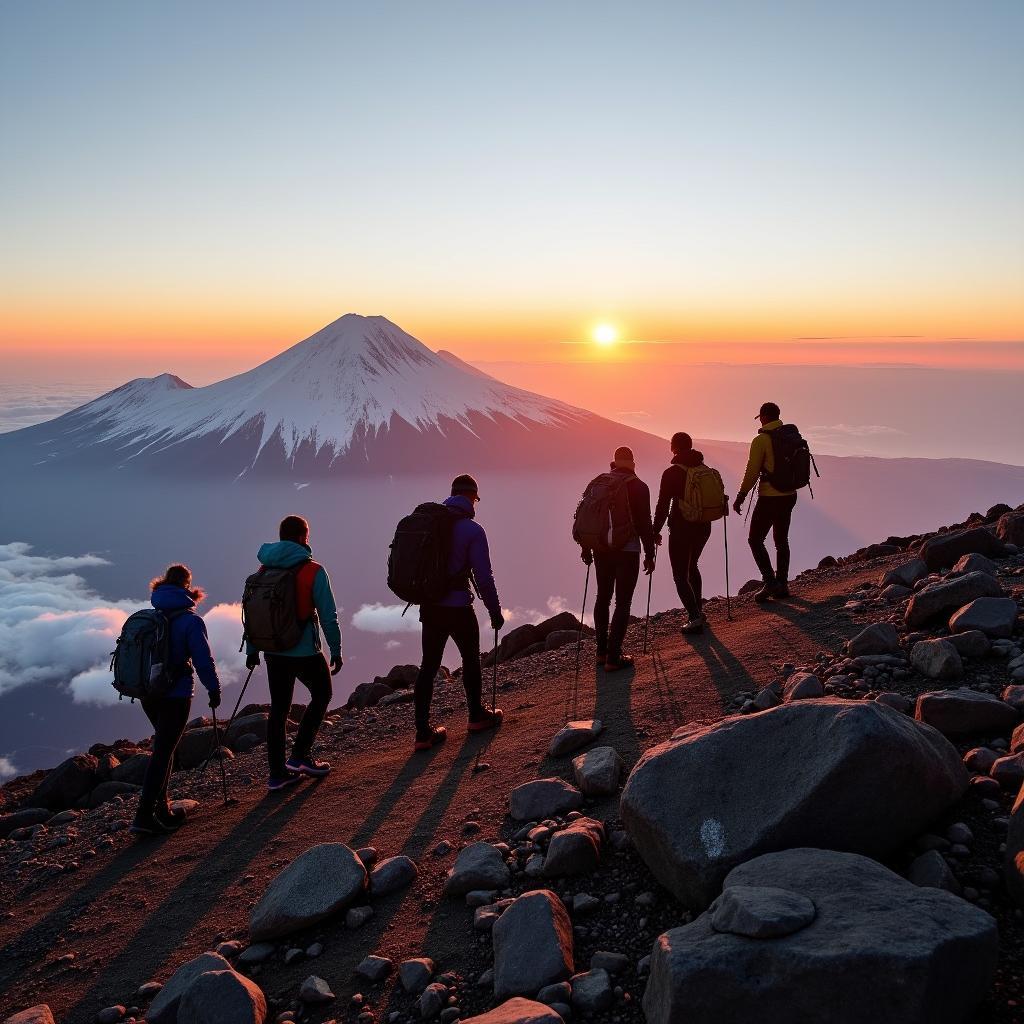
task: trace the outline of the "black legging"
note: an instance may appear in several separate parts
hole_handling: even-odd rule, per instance
[[[629,551],[594,553],[597,588],[594,610],[594,620],[596,632],[597,653],[613,661],[620,658],[624,636],[628,627],[632,597],[638,580],[640,568],[640,553]],[[615,601],[615,611],[609,622],[610,609],[613,596]]]
[[[147,767],[140,796],[139,811],[151,812],[158,806],[166,803],[169,780],[175,750],[187,724],[191,701],[191,697],[151,697],[140,700],[143,710],[153,726],[154,732],[150,760]]]
[[[454,607],[427,605],[420,608],[420,619],[422,626],[422,660],[414,691],[416,728],[418,733],[425,734],[430,730],[429,718],[435,677],[441,666],[445,648],[449,637],[454,640],[462,659],[462,679],[466,694],[470,721],[481,719],[483,712],[481,697],[482,685],[480,658],[480,633],[478,620],[472,607]]]
[[[777,580],[784,582],[788,581],[790,562],[789,531],[793,509],[797,501],[797,494],[781,496],[759,496],[750,520],[749,543],[755,561],[765,583]],[[769,531],[772,532],[777,554],[777,572],[773,569],[771,559],[764,542]]]
[[[676,589],[683,606],[692,619],[702,612],[702,578],[699,569],[699,558],[710,537],[712,528],[710,523],[681,523],[671,529],[668,544],[670,561]]]
[[[285,774],[286,727],[297,678],[309,690],[310,700],[304,712],[292,746],[292,756],[297,759],[309,757],[317,733],[322,723],[332,696],[332,681],[329,667],[322,653],[297,657],[272,654],[265,655],[271,702],[267,732],[268,765],[271,776],[279,777]]]

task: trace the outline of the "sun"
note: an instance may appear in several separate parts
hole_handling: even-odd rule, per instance
[[[597,326],[593,332],[593,336],[596,343],[603,346],[611,346],[617,339],[618,333],[614,325],[603,323]]]

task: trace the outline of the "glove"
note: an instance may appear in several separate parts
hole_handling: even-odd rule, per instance
[[[332,675],[338,674],[341,670],[344,664],[343,659],[340,655],[332,658],[330,664],[330,670]]]
[[[216,710],[221,704],[221,694],[219,690],[209,692],[209,705],[212,710]]]
[[[593,553],[591,550],[584,548],[581,552],[581,558],[585,565],[590,566],[593,562]]]
[[[260,658],[258,653],[254,653],[247,656],[246,661],[246,668],[251,670],[260,665]]]
[[[653,573],[655,566],[655,560],[652,558],[645,558],[643,564],[643,570],[645,574],[649,575]]]
[[[503,627],[505,623],[504,616],[500,613],[492,613],[490,619],[491,629],[495,631],[500,631]]]
[[[742,507],[746,496],[741,494],[742,495],[738,495],[733,503],[733,509],[738,515],[742,513]]]

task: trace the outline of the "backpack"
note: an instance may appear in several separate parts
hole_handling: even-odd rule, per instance
[[[398,523],[389,551],[387,574],[387,587],[408,606],[438,603],[459,583],[470,578],[468,569],[454,578],[449,574],[448,567],[454,525],[464,514],[445,505],[437,503],[422,503]]]
[[[686,467],[687,474],[684,497],[676,502],[683,521],[696,523],[710,523],[724,517],[727,509],[727,499],[722,478],[718,471],[705,465]]]
[[[181,609],[167,613],[154,609],[144,609],[130,615],[123,626],[111,656],[110,667],[114,677],[113,685],[122,699],[126,695],[133,700],[163,695],[168,692],[189,666],[189,662],[175,666],[170,660],[170,634],[172,621],[189,610]]]
[[[587,550],[604,552],[622,549],[636,535],[628,500],[627,485],[637,477],[633,474],[615,473],[609,472],[596,477],[587,487],[575,511],[572,534],[575,541]]]
[[[303,607],[299,591],[301,583],[300,576],[312,569],[314,578],[320,567],[316,562],[306,561],[288,568],[263,566],[246,579],[241,604],[243,631],[243,646],[247,642],[260,652],[273,653],[290,650],[300,643],[309,622],[317,622],[315,609]],[[320,645],[319,628],[314,628],[314,642],[318,650]]]
[[[797,427],[792,424],[786,424],[767,432],[771,442],[774,459],[774,469],[770,474],[762,470],[762,478],[778,491],[791,492],[810,485],[812,458],[807,441],[801,435]]]

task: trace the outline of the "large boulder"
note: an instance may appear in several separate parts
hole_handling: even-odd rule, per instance
[[[620,813],[637,849],[657,879],[689,907],[704,909],[717,894],[724,876],[737,865],[768,851],[808,845],[880,856],[916,836],[966,790],[968,778],[957,750],[939,733],[879,703],[820,699],[794,702],[760,714],[728,718],[711,726],[697,727],[646,751],[631,773],[621,796]]]
[[[257,736],[261,742],[266,740],[269,718],[269,714],[262,712],[252,714],[235,718],[227,732],[226,741],[228,746],[234,748],[239,738],[245,735],[251,734]]]
[[[313,847],[298,856],[273,879],[250,916],[250,936],[256,942],[286,935],[313,925],[343,910],[367,889],[368,879],[365,866],[353,851],[342,843],[325,843]]]
[[[175,1024],[178,1020],[179,1005],[182,998],[191,985],[202,975],[209,972],[230,971],[232,967],[225,958],[216,953],[205,952],[181,965],[163,986],[154,999],[146,1014],[147,1024]],[[190,1018],[182,1016],[182,1024],[186,1023]]]
[[[950,619],[949,628],[952,633],[959,633],[977,630],[994,639],[1012,637],[1018,614],[1017,602],[1011,598],[983,597],[974,600],[957,611]]]
[[[546,641],[554,633],[570,631],[577,635],[580,628],[580,621],[572,612],[564,611],[553,616],[535,625],[535,635],[538,640]],[[588,627],[584,626],[584,632],[592,632]]]
[[[1018,907],[1024,908],[1024,788],[1021,789],[1015,801],[1011,815],[1006,844],[1004,872],[1007,891]]]
[[[878,622],[866,627],[849,641],[848,650],[849,655],[853,657],[890,654],[894,655],[900,653],[900,641],[896,628],[889,622]]]
[[[963,674],[963,665],[958,649],[946,639],[929,639],[918,641],[911,650],[910,661],[913,668],[929,679],[946,680],[959,679]]]
[[[925,586],[909,600],[905,616],[905,623],[910,628],[915,629],[939,618],[945,618],[958,609],[980,597],[1001,597],[1005,594],[998,581],[986,573],[974,572]]]
[[[186,730],[176,748],[175,759],[177,768],[181,770],[189,770],[196,767],[205,761],[213,753],[215,733],[211,726]]]
[[[552,1008],[542,1003],[520,997],[516,997],[506,1001],[497,1007],[480,1015],[463,1019],[462,1024],[563,1024],[563,1018]]]
[[[112,770],[112,781],[126,782],[141,786],[144,781],[146,772],[152,755],[146,752],[141,752],[128,757]]]
[[[39,784],[29,799],[31,805],[47,807],[56,810],[60,810],[72,807],[101,781],[99,774],[99,761],[95,756],[88,754],[76,754],[62,762],[48,773]]]
[[[963,687],[958,689],[934,691],[922,694],[918,697],[915,710],[915,719],[931,726],[947,736],[957,736],[977,734],[1005,734],[1012,730],[1017,719],[1015,708],[992,695]]]
[[[984,572],[995,577],[998,573],[998,565],[985,555],[972,553],[961,557],[952,568],[952,572],[956,574],[964,574],[976,571]]]
[[[881,580],[881,587],[893,585],[904,587],[910,590],[921,579],[928,575],[929,571],[927,565],[919,558],[915,558],[910,561],[888,571]]]
[[[608,745],[594,748],[575,758],[572,762],[576,784],[581,793],[587,796],[609,796],[617,791],[623,767],[622,761],[616,750]]]
[[[267,1013],[266,1001],[260,988],[251,980],[233,970],[204,972],[188,987],[181,999],[178,1011],[179,1020],[193,1024],[264,1024]]]
[[[573,972],[574,965],[572,924],[562,901],[552,891],[540,889],[520,896],[504,912],[493,927],[494,973],[495,998],[502,999],[517,995],[534,996],[546,985],[568,979]]]
[[[88,806],[93,809],[119,796],[130,796],[139,792],[141,788],[139,785],[127,782],[111,780],[100,784],[94,788],[88,796]]]
[[[1024,549],[1024,511],[1017,510],[1008,512],[1001,516],[996,527],[996,536],[1005,544],[1013,544],[1019,549]]]
[[[537,644],[543,644],[544,636],[535,624],[527,623],[508,631],[502,639],[496,650],[499,662],[511,660],[521,655],[529,648]],[[492,666],[496,651],[490,651],[484,656],[482,663],[484,667]]]
[[[794,849],[759,857],[733,870],[725,880],[725,892],[735,886],[774,887],[810,900],[816,909],[813,921],[780,937],[755,939],[715,929],[712,913],[705,914],[689,925],[669,930],[655,941],[643,1007],[648,1024],[720,1024],[724,1021],[756,1021],[760,1024],[864,1024],[904,1024],[913,1020],[936,1024],[963,1024],[988,991],[998,959],[998,938],[995,920],[982,910],[947,892],[913,885],[876,862],[858,855],[817,849]]]
[[[497,848],[486,842],[476,842],[464,848],[459,852],[455,864],[448,873],[444,888],[444,894],[449,897],[458,897],[475,890],[499,890],[507,888],[510,882],[510,870],[501,853]]]
[[[953,567],[963,555],[976,553],[991,557],[999,557],[1005,553],[1004,543],[989,529],[982,527],[976,527],[971,529],[940,534],[928,539],[921,547],[920,554],[929,569],[933,571]]]
[[[582,795],[575,787],[559,778],[553,777],[535,780],[521,785],[512,790],[510,797],[510,814],[513,819],[520,821],[542,820],[546,818],[559,816],[580,808],[583,802]]]

